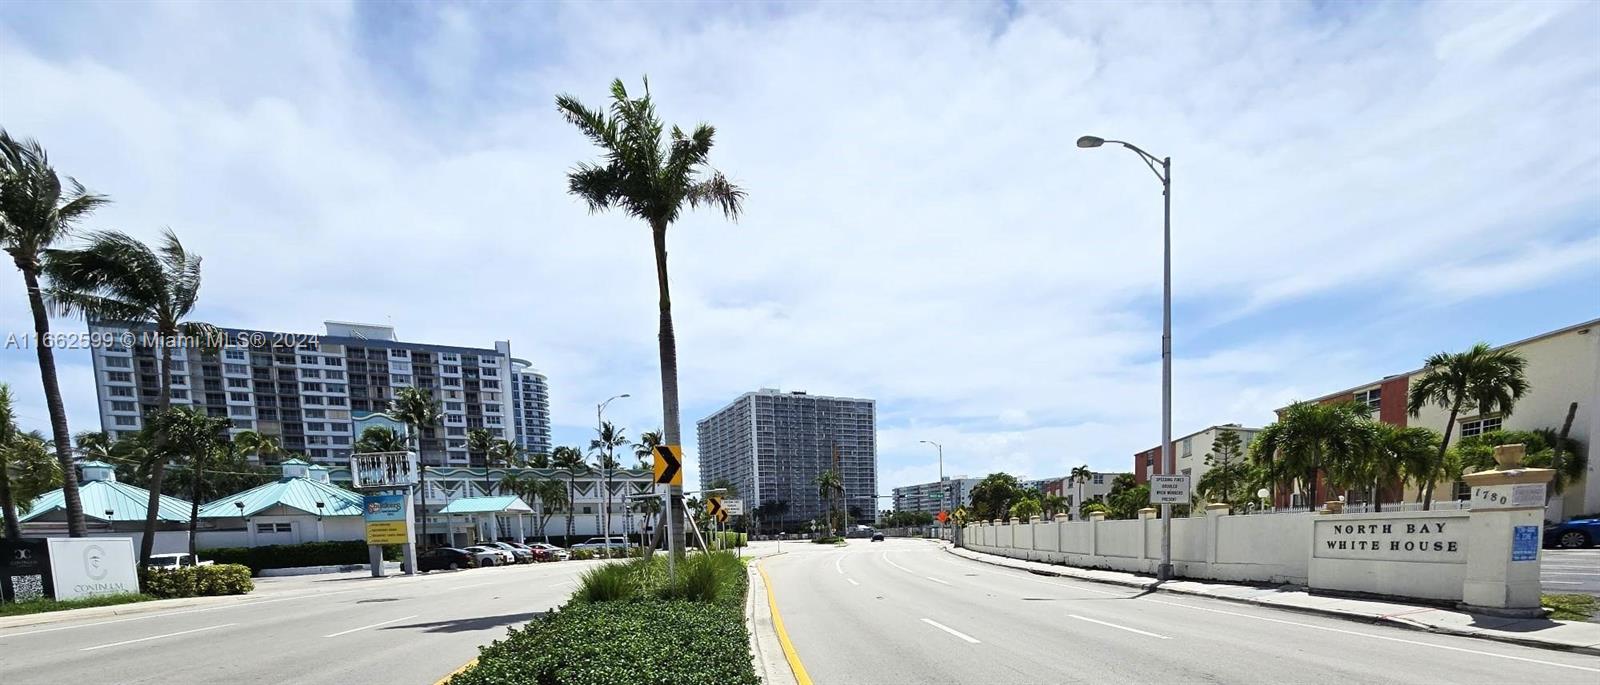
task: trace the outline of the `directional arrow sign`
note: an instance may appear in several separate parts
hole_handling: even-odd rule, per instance
[[[683,485],[681,446],[675,445],[657,445],[654,450],[654,483],[659,484],[665,484],[679,486]]]
[[[717,521],[719,525],[724,525],[728,522],[729,515],[727,511],[718,509],[720,510],[715,515]]]
[[[719,497],[708,497],[705,502],[705,510],[708,515],[715,517],[722,513],[722,499]]]

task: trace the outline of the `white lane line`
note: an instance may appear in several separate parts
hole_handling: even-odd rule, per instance
[[[1560,584],[1583,585],[1587,583],[1583,581],[1567,581],[1545,580],[1541,580],[1541,584]]]
[[[354,628],[323,636],[325,638],[332,638],[367,629],[374,628],[400,621],[414,618],[418,615],[409,615],[365,626]]]
[[[453,592],[451,591],[480,587],[492,584],[493,583],[476,583],[478,584],[462,585],[441,590],[440,593]]]
[[[114,624],[133,621],[206,612],[222,609],[239,608],[271,603],[316,597],[320,598],[362,590],[367,588],[357,588],[330,592],[309,594],[300,596],[244,602],[205,608],[148,614],[104,621],[47,628],[23,632],[0,634],[0,640],[16,637],[80,628]]]
[[[973,644],[980,644],[979,640],[927,618],[919,619],[932,626]]]
[[[898,569],[914,575],[917,573],[909,569],[894,562],[887,556],[887,552],[883,552],[881,555],[884,561]]]
[[[1600,669],[1489,652],[1379,635],[1291,621],[1287,620],[1240,613],[1148,598],[1143,598],[1144,601],[1202,611],[1301,627],[1316,630],[1440,649],[1544,665],[1590,672],[1600,673]]]
[[[847,577],[846,580],[853,585],[859,586],[860,585],[857,581],[852,578]]]
[[[844,573],[841,566],[842,556],[844,555],[840,554],[836,556],[834,565],[837,572],[842,575]]]
[[[147,637],[100,645],[82,648],[78,651],[89,651],[143,642],[153,640],[189,634],[210,630],[238,625],[238,623],[231,623],[218,625]]]
[[[1030,575],[1014,575],[1006,576],[1016,579],[1030,581],[1048,585],[1065,590],[1076,591],[1081,591],[1105,595],[1123,597],[1131,597],[1135,595],[1129,593],[1109,591],[1074,584],[1070,585],[1065,583],[1046,580],[1039,578],[1035,578]],[[1080,581],[1083,583],[1088,583],[1093,581]]]
[[[1549,571],[1542,571],[1541,575],[1567,575],[1590,576],[1600,576],[1600,573],[1586,572]]]
[[[1080,620],[1134,633],[1156,638],[1161,639],[1171,639],[1170,637],[1157,634],[1138,629],[1107,622],[1074,614],[1067,614],[1071,617]]]
[[[949,586],[953,585],[946,581],[937,578],[931,577],[924,577],[928,580]]]

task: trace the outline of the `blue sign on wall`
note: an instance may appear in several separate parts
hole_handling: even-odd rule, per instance
[[[1537,561],[1540,539],[1540,531],[1539,526],[1515,526],[1513,532],[1513,543],[1511,557],[1511,561],[1515,562],[1532,561]]]

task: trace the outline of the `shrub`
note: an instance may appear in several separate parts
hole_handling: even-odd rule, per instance
[[[640,584],[638,564],[631,562],[626,563],[612,562],[590,569],[580,576],[578,589],[573,595],[572,600],[582,602],[601,602],[621,600],[633,596],[639,588]]]
[[[78,599],[56,600],[45,598],[15,602],[0,602],[0,617],[12,616],[93,607],[117,605],[151,600],[156,598],[147,594],[124,593],[120,594],[100,595]]]
[[[708,539],[708,543],[720,549],[730,549],[734,547],[742,547],[747,546],[748,540],[748,534],[729,531],[721,531]]]
[[[818,544],[834,544],[844,542],[845,538],[838,536],[823,536],[812,540],[813,543]]]
[[[745,567],[735,555],[725,552],[690,555],[679,567],[676,582],[669,581],[657,593],[664,599],[682,599],[710,603],[730,603],[736,607],[742,602],[747,581]]]
[[[586,560],[595,558],[595,554],[593,550],[587,549],[575,549],[570,551],[570,560]]]
[[[158,599],[243,594],[253,591],[250,569],[244,566],[235,564],[215,564],[202,566],[193,566],[168,569],[146,569],[142,576],[142,585],[145,593]]]
[[[237,547],[215,548],[200,550],[200,558],[213,560],[220,564],[240,564],[248,567],[255,576],[265,569],[288,568],[314,566],[362,564],[369,563],[368,544],[363,540],[313,542],[291,545],[270,545],[254,547]],[[384,559],[392,561],[401,560],[402,545],[386,545],[384,549]]]

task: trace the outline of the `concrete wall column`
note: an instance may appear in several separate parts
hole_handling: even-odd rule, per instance
[[[1157,510],[1151,507],[1145,507],[1137,511],[1137,516],[1140,523],[1140,533],[1139,556],[1140,560],[1146,560],[1150,558],[1148,554],[1148,547],[1151,523],[1155,518]]]
[[[1091,556],[1099,556],[1098,543],[1098,536],[1099,524],[1105,520],[1106,516],[1104,512],[1096,511],[1089,514],[1090,529],[1089,552]]]
[[[1525,469],[1520,467],[1525,445],[1515,444],[1495,447],[1497,469],[1462,476],[1473,492],[1466,542],[1467,566],[1462,595],[1465,608],[1498,615],[1542,617],[1540,562],[1545,494],[1555,472],[1548,469]],[[1519,550],[1515,542],[1520,535],[1524,546]]]
[[[1221,519],[1230,515],[1230,508],[1228,504],[1222,503],[1213,503],[1205,505],[1206,533],[1205,547],[1206,563],[1209,565],[1217,563],[1217,557],[1220,523]]]

